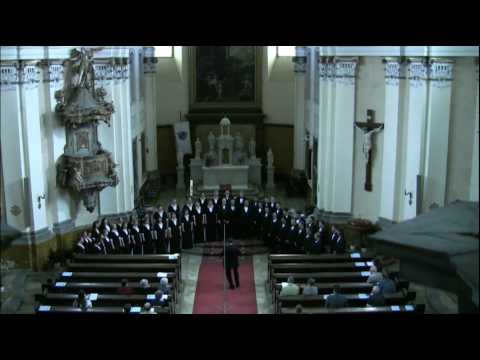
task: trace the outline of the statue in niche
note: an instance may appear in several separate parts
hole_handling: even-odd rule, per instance
[[[215,144],[216,140],[214,135],[211,131],[208,136],[209,149],[206,155],[205,156],[205,162],[206,166],[215,166],[217,163],[217,155],[215,151]]]
[[[249,143],[249,147],[250,157],[251,159],[255,159],[256,157],[256,143],[254,139],[252,138],[251,138]]]
[[[198,137],[195,143],[195,157],[196,159],[200,159],[201,158],[202,146],[202,145],[199,138]]]
[[[274,157],[273,153],[270,147],[267,153],[267,166],[269,167],[273,167]]]

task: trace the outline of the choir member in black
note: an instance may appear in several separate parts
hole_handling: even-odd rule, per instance
[[[332,225],[331,228],[332,233],[331,238],[331,244],[332,252],[336,254],[340,254],[345,253],[345,241],[343,235],[335,225]]]
[[[194,209],[194,206],[193,201],[191,197],[188,197],[187,200],[186,204],[183,206],[182,211],[183,215],[188,209],[189,214],[193,214],[192,213]]]
[[[297,231],[296,220],[292,217],[290,224],[287,237],[287,247],[288,253],[294,254],[296,251],[295,243],[297,236]]]
[[[288,253],[287,241],[289,229],[286,216],[281,218],[281,223],[278,234],[279,240],[279,253]]]
[[[235,198],[235,205],[237,212],[238,215],[240,215],[242,210],[243,210],[244,206],[244,201],[247,199],[245,199],[243,191],[240,191],[239,196]]]
[[[129,232],[131,232],[133,226],[135,222],[136,218],[132,213],[130,216],[127,224]]]
[[[265,245],[270,248],[271,244],[271,237],[270,239],[271,233],[271,218],[270,211],[268,205],[264,208],[264,213],[262,217],[262,239]]]
[[[278,202],[275,203],[275,207],[274,211],[277,215],[277,219],[278,219],[282,218],[284,213],[282,207],[281,209],[281,204]]]
[[[303,246],[305,254],[312,254],[313,252],[313,245],[315,240],[314,235],[311,229],[307,228],[306,227],[304,241]]]
[[[301,254],[305,252],[304,245],[306,233],[305,230],[305,226],[302,220],[298,224],[297,237],[296,235],[295,246],[296,253],[297,253]]]
[[[207,204],[208,204],[205,213],[206,242],[212,242],[217,241],[217,212],[214,207],[212,201],[210,200]]]
[[[154,233],[155,233],[154,237],[154,241],[156,254],[166,254],[167,252],[167,245],[166,227],[164,222],[160,220],[156,221],[153,227]]]
[[[198,201],[200,204],[203,210],[205,211],[207,207],[208,202],[206,197],[205,193],[201,193],[200,198],[199,197]]]
[[[280,222],[278,219],[276,212],[273,211],[270,226],[270,234],[271,248],[273,252],[278,252],[280,247],[279,236],[280,226]]]
[[[228,217],[230,221],[230,225],[231,237],[234,238],[238,238],[239,228],[238,216],[236,207],[234,201],[230,201],[230,205],[228,206],[227,204],[228,212]]]
[[[86,254],[87,252],[86,236],[87,236],[86,232],[83,232],[81,235],[79,240],[76,245],[76,252],[82,254]]]
[[[224,195],[224,197],[222,197],[226,200],[227,204],[227,207],[229,207],[232,200],[232,196],[231,195],[230,190],[226,189]]]
[[[117,228],[117,224],[112,224],[111,230],[109,234],[108,233],[109,238],[113,241],[113,244],[115,248],[115,253],[118,254],[125,254],[125,244],[122,237],[121,238]]]
[[[227,200],[223,197],[222,202],[222,203],[218,211],[218,232],[221,242],[222,240],[231,238],[231,224],[230,213],[229,209],[227,205]]]
[[[116,250],[113,241],[109,236],[109,233],[106,227],[105,229],[102,235],[103,235],[103,241],[106,253],[109,254],[115,254]]]
[[[271,196],[269,204],[270,210],[270,211],[274,211],[276,208],[276,204],[275,197],[273,196]]]
[[[162,206],[161,206],[157,209],[159,210],[155,212],[153,216],[155,221],[163,220],[161,221],[165,223],[166,223],[167,219],[167,214],[164,210]]]
[[[122,239],[122,240],[125,245],[124,253],[127,254],[131,254],[133,250],[133,249],[128,228],[128,223],[124,221],[122,224],[121,230],[119,231],[119,235]]]
[[[132,252],[134,254],[142,254],[143,252],[143,245],[142,240],[140,236],[140,229],[138,225],[138,221],[134,219],[132,225],[130,232],[130,237]]]
[[[108,234],[111,230],[110,224],[108,220],[109,219],[103,218],[100,225],[99,229],[102,234],[106,233],[105,232],[105,230],[106,230]]]
[[[91,235],[92,233],[92,239],[94,240],[99,239],[99,238],[101,234],[99,227],[98,221],[94,221],[92,228]]]
[[[99,254],[106,255],[107,253],[104,244],[103,239],[103,235],[100,235],[95,241],[93,251],[95,254]]]
[[[178,219],[180,214],[180,209],[177,203],[177,200],[175,199],[174,198],[168,207],[168,213],[174,213],[176,214],[176,218]]]
[[[250,237],[252,234],[252,228],[253,218],[254,220],[253,212],[249,205],[249,201],[245,199],[241,208],[239,216],[240,228],[240,238],[246,239]]]
[[[181,237],[181,225],[180,221],[177,217],[175,212],[171,212],[171,218],[169,222],[170,244],[170,252],[171,254],[180,253],[182,240]]]
[[[194,224],[194,240],[195,244],[203,243],[205,241],[204,236],[204,212],[199,202],[195,202],[195,208],[192,213],[193,220]]]
[[[309,230],[312,234],[312,236],[317,231],[317,227],[315,223],[314,217],[311,215],[307,217],[306,220],[305,230]]]
[[[188,210],[189,209],[186,209],[183,215],[181,226],[182,228],[183,249],[191,249],[193,246],[193,234],[194,230],[193,219]]]
[[[213,196],[212,200],[213,204],[214,207],[217,212],[219,211],[221,204],[221,199],[219,197],[218,191],[215,190]]]
[[[321,254],[324,252],[323,243],[323,239],[320,232],[318,232],[314,234],[314,240],[312,244],[311,253],[314,254]]]
[[[254,217],[253,226],[257,235],[257,240],[261,240],[262,229],[263,213],[263,203],[260,201],[256,201],[256,205],[252,208]]]
[[[146,217],[142,224],[140,228],[141,237],[143,241],[144,250],[143,254],[153,254],[154,247],[152,235],[152,229],[151,229],[148,217]]]

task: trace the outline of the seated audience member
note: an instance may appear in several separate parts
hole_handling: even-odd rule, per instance
[[[299,286],[294,283],[294,278],[290,276],[287,281],[287,285],[286,283],[282,288],[280,292],[280,296],[292,296],[299,295],[300,291],[300,290]]]
[[[124,295],[129,295],[133,293],[133,289],[132,288],[128,286],[128,282],[127,279],[122,279],[121,283],[121,287],[117,289],[117,293]]]
[[[167,304],[166,300],[163,300],[163,296],[164,294],[161,290],[157,290],[155,293],[155,298],[152,302],[151,305],[155,307],[155,306],[159,306],[161,307],[166,305]]]
[[[344,295],[340,294],[340,286],[336,283],[333,288],[333,294],[329,295],[326,299],[325,306],[328,308],[333,309],[346,307],[348,303],[347,299]]]
[[[376,285],[377,284],[383,279],[383,277],[382,273],[377,271],[372,271],[370,275],[367,280],[367,283]]]
[[[141,288],[145,289],[150,287],[149,281],[146,279],[142,279],[141,278],[140,283]]]
[[[369,298],[367,302],[367,306],[376,307],[381,306],[385,306],[386,302],[384,297],[379,287],[380,286],[374,286],[370,294]]]
[[[48,277],[46,284],[44,288],[44,294],[48,293],[52,288],[54,284],[53,281],[53,279],[49,278]]]
[[[309,278],[311,279],[308,279],[307,284],[303,289],[303,295],[318,295],[318,289],[315,285],[314,287],[315,281],[313,278]]]
[[[160,287],[159,289],[166,295],[170,295],[170,289],[168,283],[168,278],[164,277],[160,279]]]
[[[80,290],[79,293],[78,298],[74,300],[73,305],[74,308],[79,308],[83,310],[84,311],[92,308],[92,303],[89,299],[87,294],[86,294],[84,290]]]
[[[303,308],[301,304],[298,304],[295,308],[295,313],[298,314],[302,314],[303,312]]]
[[[142,313],[147,314],[155,314],[155,310],[154,309],[149,302],[148,302],[144,304],[142,311]]]
[[[380,290],[384,295],[393,294],[397,292],[397,287],[395,283],[390,277],[388,272],[385,268],[383,272],[383,277],[381,281],[378,284]]]
[[[126,304],[124,307],[124,313],[129,314],[131,310],[131,304]]]
[[[382,265],[380,259],[377,258],[373,260],[373,262],[372,266],[371,266],[369,271],[372,272],[381,272],[382,270]]]

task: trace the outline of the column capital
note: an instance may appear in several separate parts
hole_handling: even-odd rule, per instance
[[[307,57],[305,56],[296,56],[291,58],[294,63],[294,72],[297,73],[305,73],[307,68]]]
[[[453,70],[454,62],[452,59],[444,58],[430,58],[428,62],[429,68],[428,77],[434,87],[446,87],[450,86],[453,79]]]
[[[335,72],[335,77],[338,83],[342,83],[348,85],[353,85],[355,81],[356,75],[356,71],[358,63],[358,58],[334,57],[333,61]]]
[[[156,65],[158,62],[158,58],[154,57],[144,57],[144,74],[152,74],[156,73]]]
[[[408,57],[406,61],[407,62],[408,72],[407,78],[410,80],[410,86],[414,87],[418,87],[422,86],[424,82],[428,79],[428,62],[426,57]]]
[[[400,57],[386,57],[382,59],[385,71],[385,81],[386,85],[391,85],[398,86],[400,79],[405,79],[405,75],[404,72],[405,68],[404,63],[404,59]]]
[[[0,65],[0,87],[2,91],[14,90],[19,83],[19,75],[18,62],[2,62]]]

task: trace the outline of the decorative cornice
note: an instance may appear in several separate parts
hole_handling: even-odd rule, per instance
[[[407,77],[410,82],[410,86],[415,88],[423,86],[423,85],[428,78],[428,68],[426,58],[407,58],[408,70],[408,75]]]
[[[451,84],[453,77],[453,70],[454,62],[449,59],[430,59],[429,64],[429,78],[433,87],[437,87],[442,88],[451,86]]]

